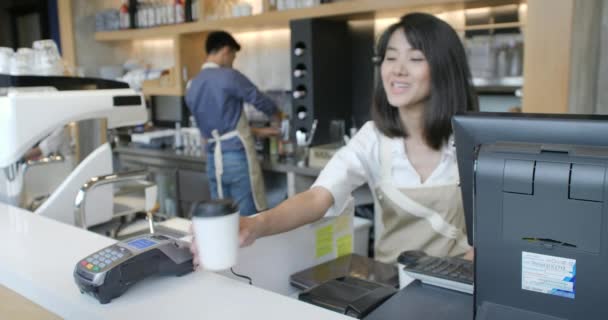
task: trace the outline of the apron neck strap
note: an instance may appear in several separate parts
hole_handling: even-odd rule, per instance
[[[392,155],[391,140],[383,134],[380,134],[380,143],[379,147],[380,153],[380,161],[381,177],[381,181],[383,180],[390,181],[392,168]]]

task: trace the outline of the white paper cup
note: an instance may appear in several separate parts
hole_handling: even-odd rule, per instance
[[[239,244],[239,216],[238,206],[233,201],[225,199],[199,203],[194,206],[192,213],[192,220],[199,257],[199,261],[204,269],[212,271],[217,271],[229,269],[236,264]]]

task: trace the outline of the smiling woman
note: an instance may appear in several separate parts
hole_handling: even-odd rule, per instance
[[[380,39],[377,51],[380,63],[380,76],[375,88],[375,102],[372,108],[374,121],[367,122],[347,145],[338,151],[323,170],[311,189],[288,199],[274,208],[252,217],[242,217],[240,221],[241,245],[248,245],[254,242],[257,238],[287,231],[328,216],[344,213],[353,190],[365,183],[369,185],[382,210],[377,213],[376,226],[379,235],[375,244],[375,258],[382,262],[393,263],[401,252],[409,250],[421,250],[433,256],[460,256],[470,251],[467,241],[454,145],[450,142],[452,134],[450,120],[456,112],[477,109],[477,99],[471,86],[471,80],[464,50],[456,33],[448,24],[430,14],[414,13],[405,16],[386,30]]]

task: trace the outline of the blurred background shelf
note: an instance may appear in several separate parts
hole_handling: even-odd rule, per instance
[[[597,2],[579,2],[572,0],[369,0],[336,1],[312,7],[275,11],[266,7],[251,12],[255,15],[208,20],[209,15],[200,15],[198,21],[143,29],[92,32],[72,24],[70,19],[64,19],[61,26],[66,62],[75,64],[74,32],[81,41],[78,57],[87,72],[95,71],[95,66],[88,57],[94,52],[107,54],[106,64],[112,64],[130,57],[150,60],[148,52],[173,51],[173,55],[164,59],[171,63],[162,63],[156,68],[172,66],[180,68],[181,81],[176,87],[146,90],[151,93],[162,92],[182,95],[185,91],[185,83],[197,73],[205,56],[203,51],[197,57],[191,49],[202,45],[209,30],[224,29],[233,33],[245,46],[237,67],[267,90],[293,90],[286,79],[290,67],[285,44],[289,45],[289,25],[291,21],[308,18],[348,21],[352,27],[364,19],[375,19],[376,35],[406,12],[419,11],[431,13],[443,19],[455,28],[465,43],[474,77],[486,79],[518,76],[525,80],[525,88],[517,84],[488,83],[476,84],[478,93],[495,93],[502,96],[518,91],[523,95],[514,97],[513,104],[520,104],[527,112],[551,112],[556,113],[595,108],[593,86],[584,86],[582,90],[573,85],[572,78],[584,78],[587,84],[597,82],[589,71],[597,66],[598,60],[588,48],[587,43],[597,42],[599,37],[595,34],[585,37],[576,37],[594,29],[600,18],[590,12],[597,12]],[[60,16],[71,18],[72,5],[78,13],[74,17],[90,15],[92,6],[73,0],[59,1]],[[91,0],[99,9],[118,8],[119,0]],[[179,38],[184,41],[159,45],[157,41]],[[86,42],[85,35],[93,34],[96,41]],[[198,0],[201,9],[204,3],[217,3],[210,0]],[[103,5],[113,1],[118,4],[110,6]],[[259,0],[238,0],[241,3]],[[260,55],[270,59],[257,59]],[[261,0],[267,5],[271,0]]]
[[[479,4],[481,1],[471,0],[354,0],[334,2],[306,8],[301,8],[278,11],[271,11],[249,16],[227,18],[215,20],[202,20],[194,22],[148,28],[95,32],[95,41],[116,41],[163,38],[188,33],[205,32],[220,29],[225,29],[235,32],[254,31],[289,27],[289,21],[298,19],[330,17],[343,18],[354,18],[358,15],[372,13],[380,17],[393,16],[398,16],[405,12],[405,8],[409,10],[423,7],[432,11],[454,7],[461,7],[469,3]],[[517,1],[506,1],[512,3]]]
[[[463,28],[458,30],[461,31],[485,30],[500,29],[520,28],[524,28],[525,26],[523,23],[519,22],[509,22],[505,23],[498,23],[488,24],[474,25],[466,26]]]
[[[524,83],[523,81],[523,77],[504,77],[502,78],[493,78],[489,79],[485,78],[473,78],[473,83],[475,88],[478,93],[507,93],[514,94],[518,90],[522,88]]]

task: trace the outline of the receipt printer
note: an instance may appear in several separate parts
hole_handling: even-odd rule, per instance
[[[138,281],[155,274],[180,276],[193,271],[192,256],[187,242],[175,239],[165,235],[155,234],[147,234],[134,237],[107,247],[96,252],[86,257],[77,263],[74,272],[75,281],[81,292],[90,294],[97,298],[101,304],[105,304],[124,293],[129,287]]]

